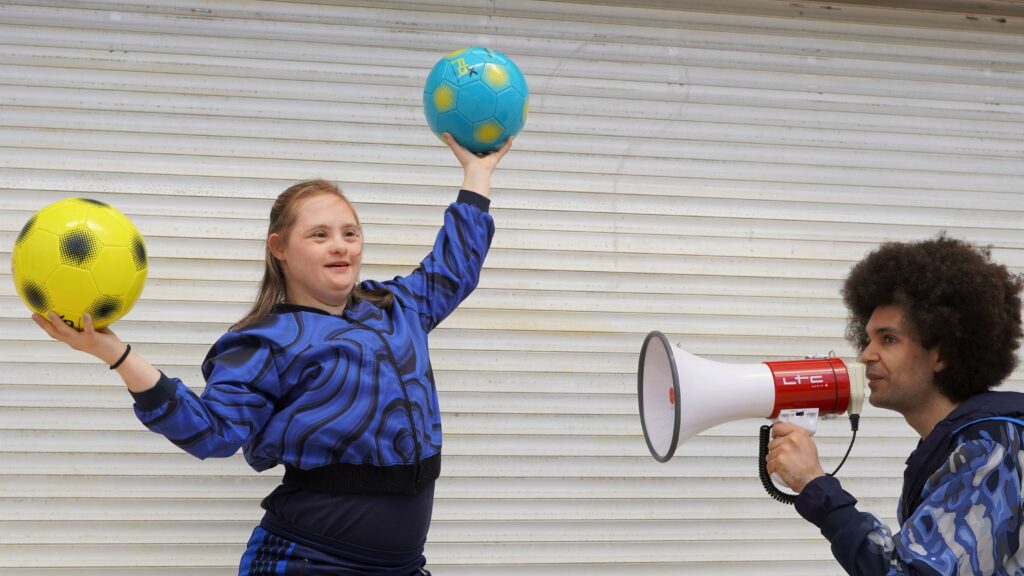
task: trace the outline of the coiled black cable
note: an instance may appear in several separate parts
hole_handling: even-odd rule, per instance
[[[763,425],[760,427],[759,448],[759,461],[758,463],[759,475],[761,482],[769,496],[781,503],[791,505],[795,503],[796,495],[782,492],[772,481],[767,471],[766,459],[768,452],[768,445],[770,438],[771,425]]]
[[[775,485],[768,474],[766,460],[770,438],[771,425],[764,425],[760,427],[759,444],[759,458],[758,467],[760,480],[766,491],[772,498],[782,503],[791,505],[795,503],[797,495],[783,492]],[[829,476],[835,476],[845,463],[851,451],[856,438],[859,425],[859,414],[850,414],[849,417],[852,434],[851,440],[847,450],[839,464]]]

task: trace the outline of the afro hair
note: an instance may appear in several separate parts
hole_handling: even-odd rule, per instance
[[[899,305],[915,337],[927,350],[937,346],[947,367],[935,376],[935,384],[951,401],[960,402],[999,385],[1017,366],[1016,352],[1022,336],[1021,315],[1021,293],[1024,276],[1010,273],[1008,267],[992,262],[990,247],[978,248],[964,241],[947,237],[943,233],[935,238],[913,243],[889,242],[882,245],[853,267],[842,289],[843,300],[850,313],[846,337],[860,351],[867,346],[866,324],[876,307],[890,305]]]

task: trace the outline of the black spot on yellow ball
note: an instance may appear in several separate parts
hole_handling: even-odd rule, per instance
[[[26,302],[33,311],[40,314],[45,314],[50,311],[52,303],[50,296],[43,285],[30,281],[22,285],[20,292],[24,295]]]
[[[148,259],[145,244],[141,235],[135,234],[132,239],[132,254],[136,270],[139,271],[147,267]]]
[[[122,309],[122,302],[120,298],[108,295],[104,295],[96,299],[88,308],[87,313],[92,316],[94,320],[99,321],[106,320],[115,316]]]
[[[81,226],[59,236],[59,243],[61,260],[63,264],[81,268],[86,268],[94,261],[102,248],[101,242],[88,228]]]
[[[103,202],[96,200],[88,198],[79,198],[79,200],[88,203],[101,207],[109,207],[109,205]]]
[[[28,236],[31,232],[35,226],[38,216],[38,214],[31,216],[26,225],[24,225],[16,239],[15,246],[20,246],[22,243]]]

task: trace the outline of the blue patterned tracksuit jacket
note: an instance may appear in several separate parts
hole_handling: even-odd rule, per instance
[[[923,440],[908,459],[898,517],[902,529],[895,535],[873,515],[857,511],[855,498],[843,490],[837,480],[830,476],[820,477],[807,485],[796,500],[797,511],[806,519],[816,524],[832,545],[833,554],[847,572],[854,575],[920,575],[924,576],[973,575],[1024,576],[1024,554],[1020,543],[1023,505],[1021,490],[1024,474],[1023,427],[1019,421],[1024,415],[1024,394],[1009,392],[989,392],[972,397],[958,407]]]
[[[198,397],[178,379],[162,376],[156,387],[136,396],[136,414],[143,424],[199,458],[232,456],[241,446],[248,462],[257,472],[285,463],[287,479],[316,468],[329,467],[333,474],[307,479],[306,486],[327,482],[315,488],[340,494],[413,493],[439,475],[442,438],[440,412],[428,352],[428,334],[475,288],[494,230],[486,198],[464,189],[447,211],[433,250],[410,275],[383,282],[363,282],[367,289],[387,288],[395,295],[391,309],[383,309],[365,301],[356,301],[340,317],[317,309],[282,304],[266,320],[222,336],[211,349],[202,367],[207,387]]]

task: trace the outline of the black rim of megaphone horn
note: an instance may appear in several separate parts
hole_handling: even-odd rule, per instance
[[[681,412],[680,406],[681,402],[678,374],[671,345],[665,335],[659,331],[653,330],[646,337],[640,355],[638,373],[638,387],[639,409],[645,441],[652,456],[658,461],[663,463],[671,459],[676,449],[679,437]],[[663,455],[658,454],[651,442],[644,413],[644,368],[647,349],[651,342],[656,339],[664,347],[672,374],[672,384],[675,401],[674,408],[674,423],[672,436],[667,453]]]

